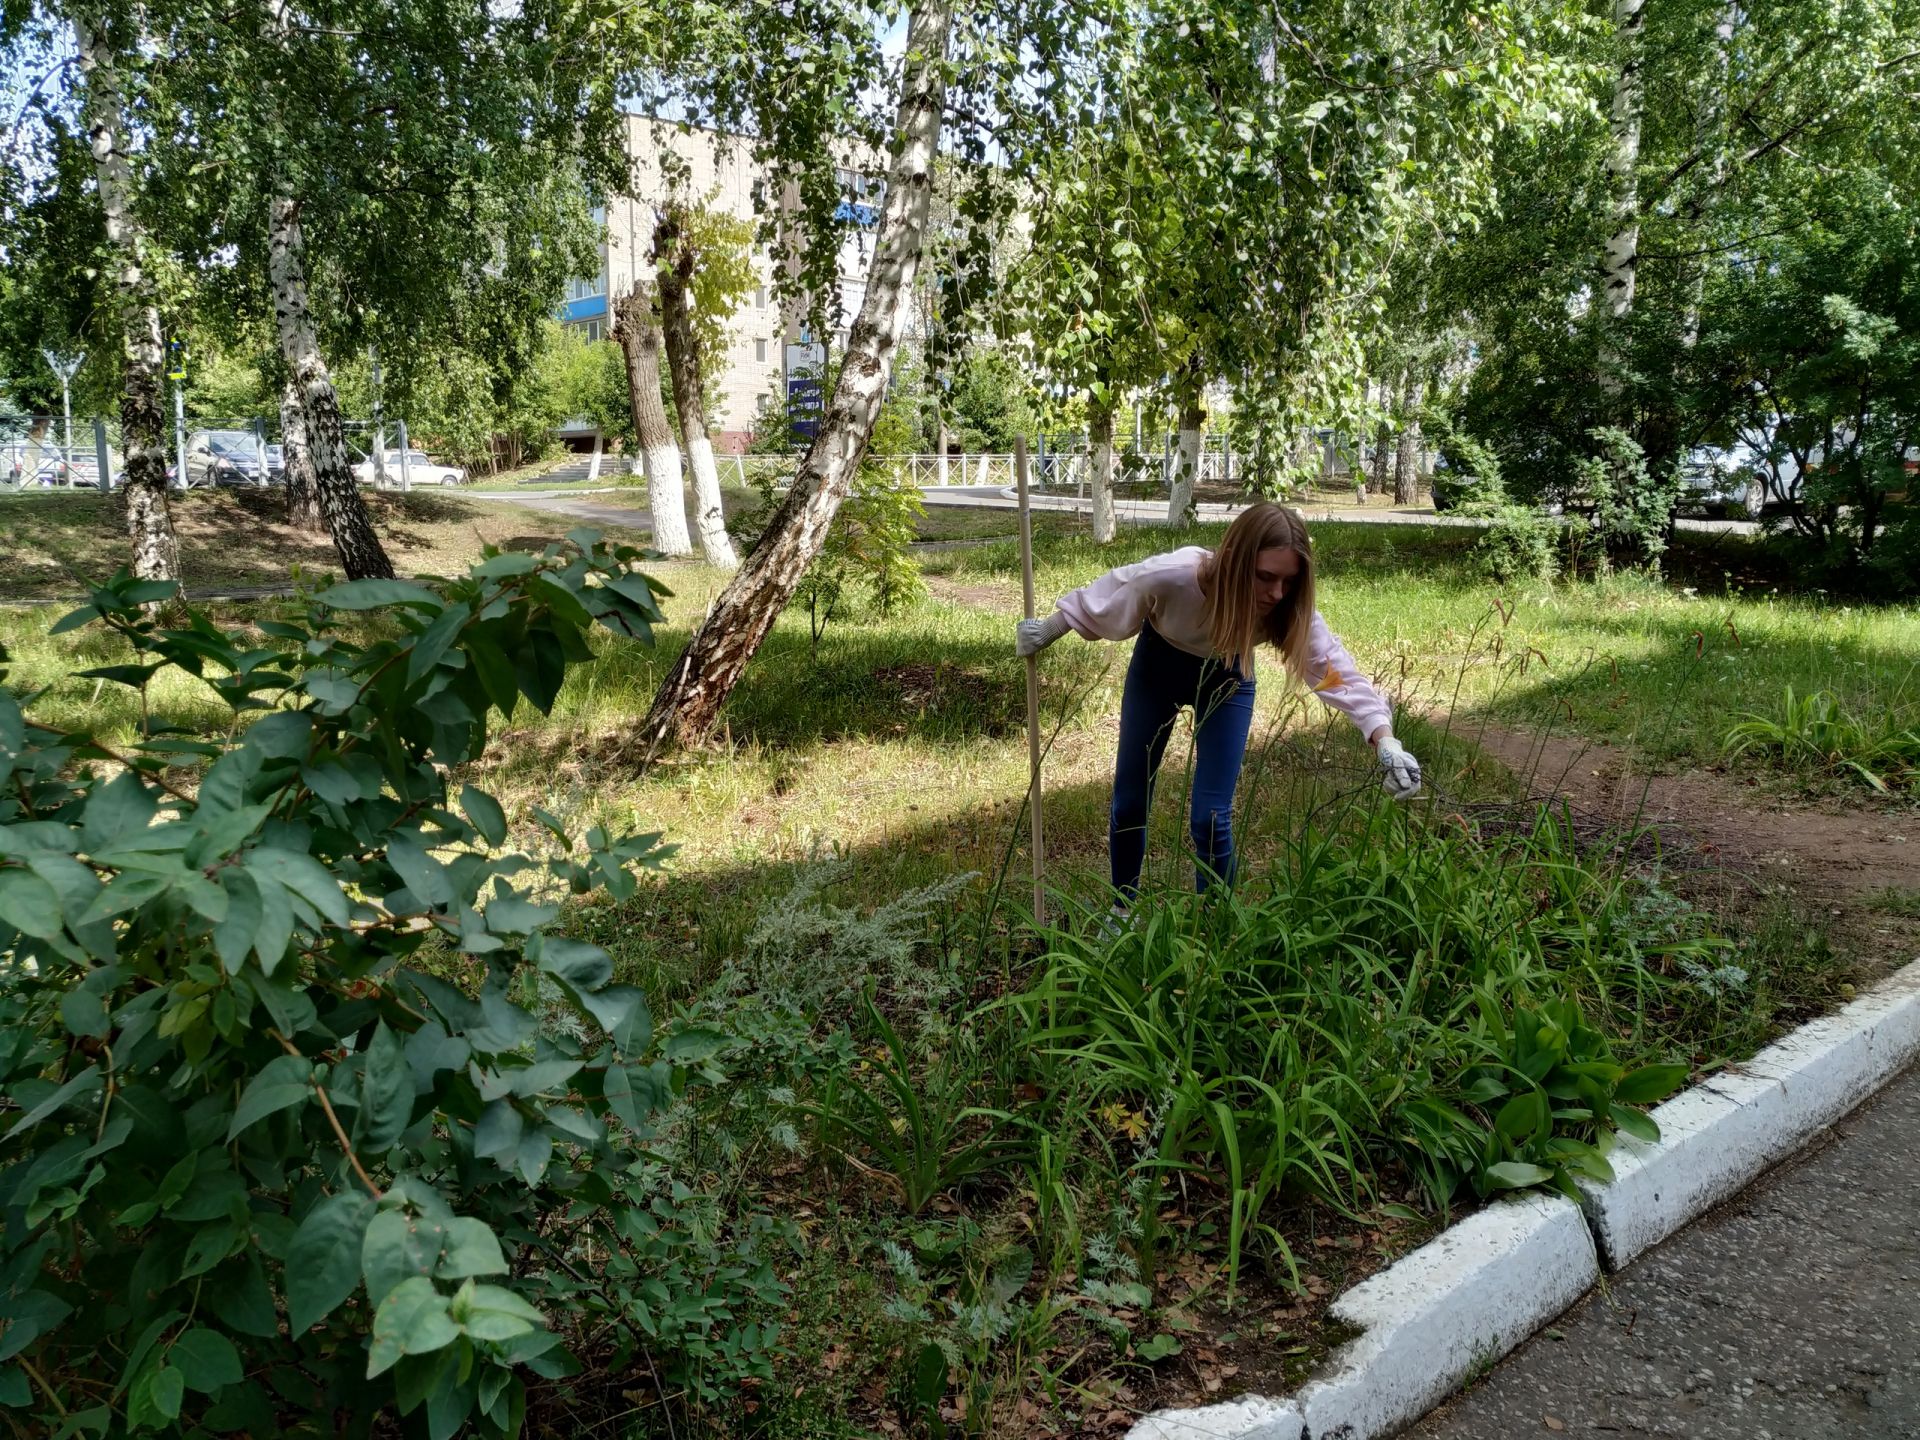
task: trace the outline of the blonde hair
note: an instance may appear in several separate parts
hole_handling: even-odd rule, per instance
[[[1248,508],[1232,522],[1216,551],[1203,563],[1201,576],[1206,595],[1210,646],[1215,654],[1232,660],[1245,674],[1252,675],[1254,652],[1261,643],[1270,643],[1281,652],[1287,672],[1297,681],[1306,677],[1308,636],[1316,605],[1311,544],[1304,521],[1294,509],[1265,501]],[[1272,547],[1293,550],[1301,565],[1280,603],[1270,608],[1261,608],[1256,595],[1256,575],[1259,553]]]

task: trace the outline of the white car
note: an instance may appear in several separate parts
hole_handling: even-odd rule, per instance
[[[402,459],[404,454],[407,470],[406,479],[411,486],[453,486],[465,483],[467,476],[464,468],[437,463],[419,450],[397,450],[386,451],[386,468],[388,484],[397,486],[402,480]],[[352,468],[356,479],[363,484],[374,484],[377,478],[373,456],[367,456]]]

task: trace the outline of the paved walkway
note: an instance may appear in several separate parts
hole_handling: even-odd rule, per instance
[[[1416,1440],[1495,1440],[1532,1436],[1685,1437],[1690,1440],[1914,1440],[1920,1436],[1920,1071],[1915,1069],[1836,1127],[1830,1137],[1629,1267],[1460,1397],[1407,1433]]]

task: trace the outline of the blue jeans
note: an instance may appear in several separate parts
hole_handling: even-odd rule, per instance
[[[1255,688],[1253,680],[1217,660],[1199,658],[1173,646],[1147,623],[1137,639],[1123,686],[1119,742],[1109,832],[1112,884],[1127,902],[1136,895],[1144,860],[1153,785],[1180,709],[1191,704],[1197,715],[1189,825],[1197,858],[1197,886],[1203,892],[1214,878],[1231,884],[1236,864],[1232,832],[1232,804],[1251,726]]]

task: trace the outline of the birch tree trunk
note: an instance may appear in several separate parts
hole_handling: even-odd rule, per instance
[[[327,525],[322,509],[306,432],[306,422],[297,383],[290,379],[283,390],[280,408],[282,428],[288,523],[296,529],[314,533],[326,533]]]
[[[1727,85],[1733,40],[1740,12],[1731,0],[1723,6],[1716,24],[1711,64],[1696,120],[1696,145],[1709,155],[1706,180],[1687,209],[1690,224],[1698,227],[1710,197],[1725,183],[1730,166],[1729,139],[1726,123]],[[1691,351],[1697,344],[1707,262],[1698,258],[1691,263],[1687,279],[1687,301],[1682,320],[1681,342],[1683,350]]]
[[[1169,502],[1168,522],[1171,526],[1187,523],[1198,475],[1206,414],[1198,381],[1189,375],[1182,394],[1178,418],[1178,436],[1175,469]]]
[[[125,139],[124,105],[112,41],[75,7],[71,14],[84,92],[85,118],[115,277],[124,338],[121,410],[126,524],[131,544],[131,572],[140,579],[165,580],[178,577],[178,549],[168,498],[163,390],[163,342],[152,282],[143,265],[144,230],[135,210]]]
[[[336,392],[319,347],[310,316],[298,201],[282,194],[272,201],[269,238],[269,273],[281,354],[290,371],[304,421],[303,429],[320,509],[347,578],[393,578],[394,569],[377,535],[349,465]]]
[[[1088,411],[1093,537],[1097,544],[1108,544],[1116,538],[1117,526],[1113,488],[1114,457],[1113,426],[1114,417],[1111,405],[1090,401]]]
[[[1600,319],[1600,381],[1606,394],[1618,396],[1624,384],[1624,332],[1632,312],[1636,285],[1639,231],[1637,174],[1644,107],[1644,77],[1642,71],[1642,33],[1645,0],[1614,0],[1614,15],[1618,60],[1610,120],[1611,146],[1607,167],[1611,185],[1610,233],[1603,253]]]
[[[1385,494],[1387,485],[1389,468],[1388,456],[1393,451],[1393,431],[1389,419],[1383,417],[1376,432],[1369,461],[1369,475],[1365,483],[1375,494]],[[1376,394],[1383,411],[1391,412],[1393,399],[1389,383],[1382,380],[1369,383],[1370,392]]]
[[[1402,397],[1404,420],[1399,434],[1394,473],[1394,503],[1398,506],[1409,507],[1417,503],[1419,449],[1421,433],[1418,411],[1422,387],[1409,370],[1403,380]]]
[[[658,275],[665,350],[687,463],[693,475],[695,528],[706,563],[727,570],[738,569],[739,562],[726,529],[719,481],[704,408],[704,361],[696,328],[692,282],[696,256],[688,243],[679,209],[668,207],[655,237],[660,247]]]
[[[687,556],[693,552],[687,524],[681,457],[660,395],[662,337],[656,307],[657,282],[649,259],[651,246],[636,254],[633,284],[615,308],[616,328],[623,351],[642,470],[646,476],[654,548],[668,556]]]
[[[832,518],[845,497],[882,409],[925,241],[932,175],[946,94],[945,67],[954,0],[916,0],[909,18],[904,74],[881,220],[867,288],[820,431],[801,462],[794,484],[763,538],[728,584],[667,675],[637,737],[649,759],[663,744],[699,742],[711,731],[722,705],[824,543]]]

